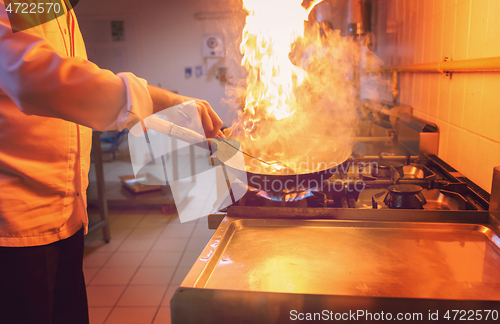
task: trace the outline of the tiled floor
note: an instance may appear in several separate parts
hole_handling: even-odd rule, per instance
[[[86,237],[84,268],[86,279],[91,324],[170,323],[170,299],[213,234],[214,230],[209,230],[206,217],[201,219],[181,224],[176,214],[169,216],[164,215],[158,209],[128,209],[110,210],[111,243],[107,244],[103,242],[100,233]],[[197,192],[195,187],[190,196],[196,195],[197,199],[204,195],[209,199],[213,194],[204,190]],[[184,208],[190,208],[189,204]]]

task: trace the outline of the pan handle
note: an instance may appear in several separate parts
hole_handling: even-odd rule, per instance
[[[145,119],[145,123],[146,127],[167,135],[169,136],[200,147],[211,151],[211,146],[210,139],[205,138],[204,136],[194,131],[187,128],[176,125],[171,122],[153,115],[152,115]]]

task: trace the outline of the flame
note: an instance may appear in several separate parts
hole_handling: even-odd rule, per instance
[[[248,69],[247,86],[247,93],[244,110],[245,120],[243,125],[248,136],[255,137],[253,132],[261,120],[271,118],[277,120],[288,118],[294,115],[296,109],[293,88],[302,83],[307,75],[305,71],[293,64],[290,60],[289,55],[292,49],[292,44],[300,37],[304,37],[304,23],[313,7],[323,0],[315,0],[307,10],[301,6],[302,0],[243,0],[243,5],[248,14],[239,51],[243,54],[242,65]]]
[[[261,190],[257,192],[257,195],[267,199],[269,200],[278,201],[283,201],[287,202],[298,201],[304,199],[313,195],[312,191],[308,190],[304,191],[283,193],[271,193]]]
[[[320,171],[314,161],[322,162],[330,168],[343,162],[351,153],[350,142],[353,131],[353,122],[356,118],[355,103],[352,78],[349,77],[353,47],[346,38],[342,37],[339,30],[325,32],[325,37],[320,35],[320,25],[313,21],[305,24],[311,11],[321,0],[307,1],[311,4],[306,9],[302,5],[303,0],[243,0],[243,8],[247,11],[246,23],[243,30],[240,51],[242,55],[241,65],[247,69],[246,86],[244,93],[245,100],[239,104],[243,107],[238,113],[238,118],[226,135],[237,139],[246,153],[269,163],[258,162],[246,159],[247,171],[268,174],[284,173],[298,174]],[[270,161],[278,161],[282,163],[274,163]]]
[[[272,163],[269,165],[275,169],[275,170],[280,171],[284,170],[285,168],[282,164],[276,163]]]

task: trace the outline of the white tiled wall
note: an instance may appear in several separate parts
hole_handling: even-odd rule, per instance
[[[500,165],[500,73],[454,73],[451,77],[433,73],[405,73],[400,75],[400,103],[412,105],[417,116],[438,124],[440,132],[439,156],[486,190],[491,191],[493,167]],[[453,60],[460,60],[490,57],[500,57],[500,0],[389,0],[379,1],[377,38],[378,42],[377,54],[383,59],[386,65],[394,65],[439,62],[445,55]],[[386,28],[394,25],[398,28]]]

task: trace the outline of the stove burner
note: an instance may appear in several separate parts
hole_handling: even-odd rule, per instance
[[[257,192],[257,195],[266,199],[275,201],[279,201],[290,202],[303,200],[303,199],[313,195],[311,191],[288,192],[280,192],[278,193],[262,191],[262,190]]]
[[[318,191],[307,191],[282,193],[260,191],[256,189],[250,188],[247,192],[237,203],[237,205],[242,206],[278,207],[284,207],[305,208],[309,207],[314,208],[335,207],[342,207],[334,205],[340,204],[342,200],[336,201],[329,198],[325,193]]]
[[[392,178],[393,174],[392,168],[393,169],[398,173],[400,177],[404,177],[404,172],[403,170],[404,164],[400,162],[394,161],[379,161],[378,163],[374,163],[371,171],[371,175],[376,178],[388,178],[388,179]]]
[[[303,208],[308,207],[308,199],[314,195],[312,191],[288,192],[268,192],[251,188],[247,192],[238,202],[239,206],[254,206],[277,207],[301,207]]]
[[[423,188],[421,186],[410,184],[400,184],[398,185],[393,185],[388,187],[388,189],[391,193],[404,195],[406,194],[410,195],[411,194],[415,195],[420,193],[421,192]]]
[[[417,185],[407,184],[400,184],[398,185],[393,185],[388,187],[389,193],[384,200],[388,207],[392,209],[423,209],[423,206],[427,203],[426,200],[421,192],[423,188]]]

